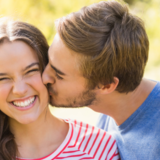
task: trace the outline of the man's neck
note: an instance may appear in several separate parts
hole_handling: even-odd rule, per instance
[[[102,95],[102,96],[98,98],[97,102],[92,106],[90,108],[96,111],[110,116],[114,119],[118,126],[119,125],[120,125],[132,115],[142,104],[147,98],[155,86],[156,84],[156,82],[151,81],[144,79],[143,79],[140,84],[133,92],[125,93],[120,93],[116,91],[113,92],[107,95]]]

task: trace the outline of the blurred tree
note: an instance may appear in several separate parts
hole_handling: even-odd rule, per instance
[[[20,19],[21,20],[26,21],[38,27],[45,34],[50,44],[52,40],[55,32],[54,27],[54,23],[55,19],[56,19],[70,13],[71,12],[78,10],[85,5],[87,5],[91,4],[95,2],[99,2],[101,0],[75,0],[77,1],[71,0],[25,0],[21,1],[17,0],[0,0],[1,9],[0,10],[0,15],[3,16],[9,16]]]
[[[139,1],[147,3],[151,1],[152,0],[123,0],[130,5],[134,5],[135,3]]]

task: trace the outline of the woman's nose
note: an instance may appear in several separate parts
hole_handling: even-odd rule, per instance
[[[19,80],[19,81],[14,82],[13,88],[12,92],[14,93],[12,94],[23,96],[21,95],[25,95],[27,93],[27,89],[28,85],[22,80]]]

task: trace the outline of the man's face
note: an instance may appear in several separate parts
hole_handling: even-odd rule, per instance
[[[79,56],[73,51],[67,48],[63,42],[58,34],[57,33],[52,44],[50,48],[49,49],[49,62],[45,69],[42,77],[43,79],[44,84],[47,84],[50,96],[50,104],[57,107],[78,107],[91,105],[95,99],[95,95],[96,95],[94,90],[89,90],[86,86],[87,81],[82,75],[80,72],[79,67]]]

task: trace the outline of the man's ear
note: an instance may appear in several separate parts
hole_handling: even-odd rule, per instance
[[[101,91],[100,90],[101,94],[108,94],[114,91],[115,91],[115,90],[117,87],[119,83],[119,79],[116,77],[114,77],[114,82],[113,82],[109,84],[103,85],[99,85],[99,88]]]

